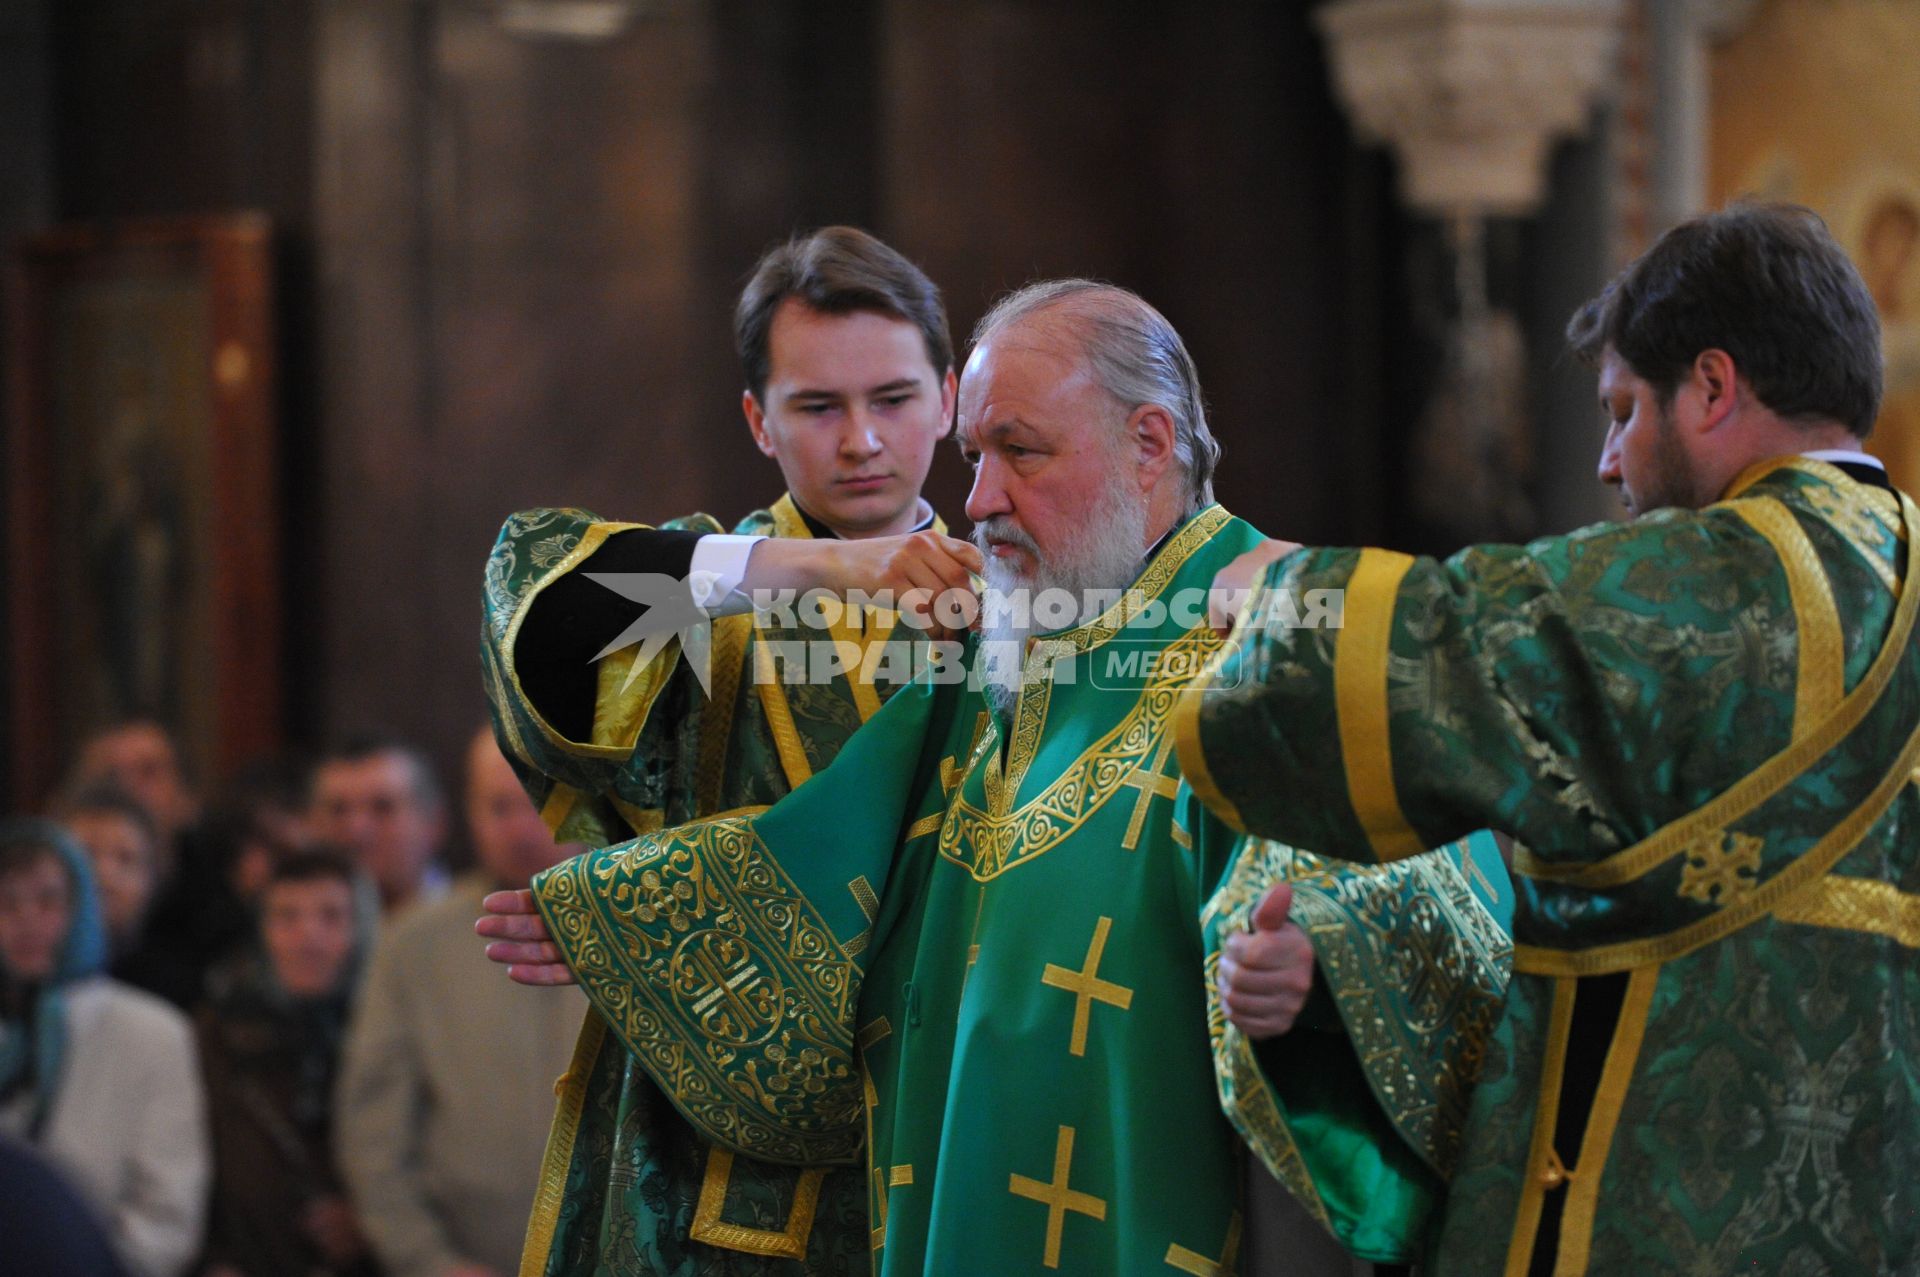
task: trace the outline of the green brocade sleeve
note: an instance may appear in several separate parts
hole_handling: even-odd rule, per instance
[[[1355,1255],[1378,1262],[1417,1262],[1459,1152],[1468,1098],[1510,977],[1512,892],[1496,844],[1487,833],[1390,866],[1345,866],[1269,840],[1233,837],[1218,821],[1201,821],[1202,839],[1228,838],[1232,859],[1225,881],[1201,914],[1207,957],[1210,1030],[1220,1099],[1228,1118],[1272,1173]],[[1214,977],[1225,937],[1240,929],[1266,891],[1282,880],[1293,884],[1292,918],[1309,934],[1315,954],[1317,982],[1339,1014],[1337,1025],[1302,1025],[1257,1045],[1226,1021]]]
[[[1373,549],[1303,549],[1275,563],[1251,598],[1203,689],[1188,696],[1175,720],[1183,772],[1209,807],[1235,828],[1349,861],[1383,861],[1409,856],[1485,827],[1570,855],[1574,843],[1603,852],[1628,846],[1647,831],[1622,825],[1616,813],[1640,809],[1647,788],[1670,761],[1659,737],[1635,743],[1640,759],[1621,753],[1622,724],[1682,721],[1680,699],[1704,701],[1730,677],[1747,678],[1744,662],[1773,660],[1743,628],[1755,617],[1789,615],[1774,550],[1737,515],[1718,508],[1705,517],[1660,513],[1519,546],[1473,546],[1444,561]],[[1343,603],[1318,613],[1296,603],[1330,595]],[[1791,659],[1783,697],[1791,708]],[[1738,732],[1731,717],[1714,729]]]
[[[717,1144],[764,1161],[809,1165],[850,1163],[859,1156],[864,1130],[863,1092],[854,1054],[854,1025],[864,968],[887,922],[878,907],[903,832],[942,803],[932,741],[939,741],[953,712],[955,687],[921,685],[901,691],[850,740],[834,763],[775,805],[660,831],[566,861],[534,879],[534,896],[568,965],[607,1024],[695,1128]]]
[[[546,720],[522,684],[516,648],[522,620],[537,597],[557,580],[582,567],[611,534],[645,525],[608,522],[581,508],[537,508],[507,518],[488,557],[483,598],[482,664],[497,740],[558,840],[603,845],[658,824],[666,798],[656,777],[666,770],[650,761],[685,746],[687,734],[679,728],[701,705],[675,639],[638,671],[634,669],[637,647],[615,652],[600,662],[591,738],[573,740]],[[720,525],[706,515],[661,524],[661,528],[718,533]]]

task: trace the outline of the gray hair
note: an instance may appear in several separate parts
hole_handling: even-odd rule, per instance
[[[1087,279],[1072,278],[1032,283],[1000,299],[977,324],[971,339],[975,349],[999,331],[1057,307],[1071,322],[1096,383],[1128,413],[1148,403],[1163,408],[1174,423],[1174,454],[1186,473],[1189,514],[1213,503],[1212,478],[1221,449],[1210,433],[1196,366],[1178,333],[1161,313],[1136,294],[1121,287]]]

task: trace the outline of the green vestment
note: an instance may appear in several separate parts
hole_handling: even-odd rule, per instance
[[[1305,551],[1276,563],[1244,613],[1213,685],[1182,708],[1179,751],[1190,783],[1231,823],[1346,858],[1388,860],[1473,827],[1489,826],[1516,837],[1515,979],[1476,1090],[1432,1268],[1437,1273],[1825,1274],[1920,1271],[1920,833],[1920,649],[1913,644],[1912,503],[1819,462],[1791,457],[1755,466],[1711,509],[1665,512],[1519,547],[1473,548],[1443,563],[1374,551]],[[1311,633],[1265,619],[1274,601],[1315,589],[1345,589],[1344,628]]]
[[[486,681],[500,743],[560,839],[602,846],[671,824],[779,799],[829,762],[853,733],[907,677],[913,632],[888,612],[854,609],[809,627],[806,612],[720,617],[711,631],[711,695],[700,684],[676,640],[636,672],[634,646],[601,661],[590,740],[570,740],[548,722],[523,689],[516,667],[516,642],[525,612],[543,590],[583,565],[611,534],[640,525],[606,523],[580,510],[534,510],[509,518],[487,563],[483,654]],[[564,1085],[530,1227],[523,1272],[529,1277],[646,1274],[653,1277],[856,1272],[867,1268],[865,1201],[858,1173],[778,1166],[717,1147],[688,1126],[590,1011]],[[852,674],[788,683],[793,669],[772,659],[781,644],[829,645]],[[790,496],[740,522],[736,533],[793,537],[812,535]],[[723,529],[700,514],[663,527],[713,533]]]
[[[610,1027],[691,1123],[719,1146],[766,1160],[816,1166],[860,1162],[869,1193],[870,1241],[876,1272],[948,1274],[1234,1272],[1240,1227],[1236,1140],[1217,1095],[1202,910],[1240,844],[1181,789],[1169,726],[1175,704],[1220,642],[1206,625],[1203,591],[1220,568],[1259,536],[1214,506],[1179,527],[1110,610],[1086,625],[1036,640],[1027,661],[1047,663],[1051,677],[1027,680],[1008,722],[989,713],[978,690],[939,676],[898,693],[827,770],[771,808],[654,833],[562,864],[535,880],[535,896],[569,964]],[[1373,1150],[1367,1173],[1387,1219],[1361,1212],[1389,1243],[1432,1199],[1437,1182],[1420,1155],[1370,1109],[1319,1105],[1343,1147]],[[1462,908],[1458,852],[1403,866],[1344,873],[1407,886],[1398,903],[1422,880]],[[1301,1058],[1358,1077],[1360,1070],[1336,1017]],[[1379,1006],[1329,976],[1334,1008]],[[1378,1139],[1349,1139],[1348,1120],[1373,1120]],[[1437,945],[1478,943],[1443,926],[1429,929]],[[1432,969],[1482,970],[1478,957]]]

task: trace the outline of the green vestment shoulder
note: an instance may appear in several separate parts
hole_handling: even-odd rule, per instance
[[[610,654],[600,664],[590,739],[571,740],[551,725],[527,695],[517,672],[516,645],[525,611],[556,579],[582,568],[610,534],[638,525],[607,523],[581,510],[547,509],[516,514],[505,524],[487,565],[482,656],[497,737],[560,840],[603,846],[667,825],[778,800],[825,765],[907,677],[914,634],[890,613],[859,609],[812,617],[803,611],[722,617],[710,629],[710,686],[702,687],[677,638],[637,671],[635,647]],[[563,1085],[522,1271],[554,1277],[640,1272],[656,1277],[855,1272],[866,1268],[865,1204],[860,1176],[779,1165],[719,1147],[686,1123],[592,1012]],[[737,533],[805,538],[812,532],[789,496],[738,524]],[[826,650],[853,672],[806,679],[793,663],[773,656]],[[661,526],[700,532],[722,531],[711,516],[697,515]]]
[[[1233,1273],[1241,1231],[1237,1141],[1216,1080],[1205,907],[1240,852],[1240,840],[1183,795],[1170,725],[1176,705],[1221,641],[1206,626],[1204,591],[1221,566],[1260,539],[1253,529],[1212,506],[1179,528],[1108,611],[1083,627],[1038,638],[1026,658],[1049,676],[1028,679],[1006,719],[949,669],[897,695],[820,775],[771,808],[647,835],[554,868],[534,886],[550,928],[595,1005],[684,1116],[720,1146],[773,1161],[857,1164],[867,1183],[871,1251],[879,1273]],[[1435,1180],[1416,1150],[1382,1156],[1374,1182],[1388,1210],[1417,1214]],[[1369,1082],[1335,1023],[1317,1060],[1363,1091]],[[1332,986],[1341,1013],[1365,1000]]]
[[[1347,858],[1389,860],[1479,825],[1516,837],[1515,979],[1474,1092],[1433,1272],[1905,1272],[1920,1264],[1920,1215],[1904,1207],[1920,1177],[1920,966],[1920,800],[1911,781],[1920,758],[1920,648],[1913,643],[1912,503],[1819,462],[1793,457],[1755,466],[1720,504],[1512,547],[1470,549],[1443,564],[1373,551],[1307,551],[1279,562],[1243,616],[1217,680],[1184,715],[1182,760],[1201,795],[1233,824]],[[1269,604],[1314,589],[1345,590],[1344,627],[1313,635],[1271,622]]]

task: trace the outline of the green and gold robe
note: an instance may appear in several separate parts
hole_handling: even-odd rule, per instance
[[[527,610],[544,589],[582,566],[610,535],[643,525],[608,523],[580,510],[543,509],[509,518],[487,563],[483,655],[486,684],[501,744],[559,839],[603,846],[648,831],[736,808],[775,802],[832,760],[849,737],[906,680],[915,632],[884,611],[850,610],[817,629],[770,614],[719,617],[711,631],[711,696],[700,686],[676,639],[635,675],[636,646],[614,653],[600,663],[590,739],[572,740],[545,719],[520,682],[515,647]],[[590,1011],[566,1078],[530,1227],[523,1272],[530,1277],[609,1273],[665,1275],[840,1273],[866,1270],[865,1199],[858,1174],[795,1170],[717,1148],[686,1124]],[[771,655],[785,642],[832,643],[854,675],[791,683]],[[736,533],[808,538],[809,526],[789,496],[739,523]],[[723,531],[710,516],[699,515],[660,526],[702,533]]]
[[[1914,1272],[1920,1264],[1920,841],[1920,648],[1913,642],[1912,503],[1817,461],[1787,457],[1751,468],[1713,508],[1662,513],[1517,547],[1472,548],[1443,563],[1371,550],[1308,550],[1280,560],[1247,606],[1212,685],[1181,707],[1179,752],[1190,783],[1231,823],[1346,858],[1389,860],[1477,826],[1516,837],[1515,979],[1476,1091],[1432,1269],[1437,1274],[1529,1273],[1817,1274]],[[1267,620],[1274,600],[1313,589],[1345,589],[1344,628],[1309,632]]]
[[[1181,790],[1169,726],[1174,704],[1220,641],[1206,625],[1204,590],[1220,567],[1260,538],[1249,526],[1211,506],[1175,531],[1113,608],[1086,625],[1037,640],[1026,659],[1048,665],[1049,677],[1027,680],[1008,722],[989,712],[979,691],[940,677],[898,693],[828,769],[773,807],[655,833],[567,862],[536,879],[534,892],[555,939],[606,1023],[697,1130],[734,1153],[810,1167],[859,1163],[867,1185],[874,1269],[896,1274],[1236,1272],[1240,1231],[1237,1141],[1216,1094],[1206,950],[1199,915],[1239,844]],[[1326,1116],[1346,1148],[1370,1149],[1384,1245],[1434,1197],[1435,1177],[1387,1123],[1352,1105]],[[1458,895],[1458,856],[1442,854],[1401,868],[1351,872],[1405,888],[1379,896]],[[1353,989],[1328,965],[1339,1014],[1395,1003],[1400,993],[1355,963]],[[1336,1016],[1299,1057],[1319,1067],[1361,1074]],[[1374,1139],[1346,1139],[1348,1117],[1374,1121]],[[1428,932],[1442,948],[1456,937],[1438,925]]]

